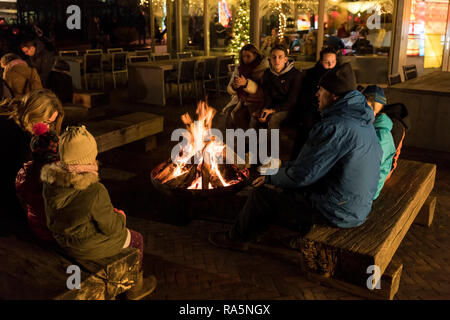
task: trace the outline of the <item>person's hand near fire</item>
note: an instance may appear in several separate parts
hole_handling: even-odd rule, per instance
[[[254,187],[258,187],[262,186],[265,182],[265,176],[261,176],[259,177],[254,180],[253,179],[252,186]]]
[[[255,111],[252,115],[261,123],[265,123],[268,122],[269,115],[276,112],[276,110],[272,108],[265,108],[260,111],[256,112]]]

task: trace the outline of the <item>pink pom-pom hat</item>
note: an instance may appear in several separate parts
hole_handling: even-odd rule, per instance
[[[49,130],[49,126],[46,124],[42,122],[41,122],[33,125],[32,129],[34,134],[38,136],[42,135],[48,132]]]

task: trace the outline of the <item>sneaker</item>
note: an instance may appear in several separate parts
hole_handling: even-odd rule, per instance
[[[225,232],[221,232],[209,233],[209,239],[208,239],[211,244],[219,248],[223,248],[238,251],[244,251],[242,252],[248,251],[248,244],[247,242],[235,241],[231,240],[229,231],[223,231]]]
[[[154,276],[150,276],[145,278],[143,277],[143,273],[141,272],[137,281],[136,286],[132,288],[125,292],[125,296],[126,300],[140,300],[149,295],[154,291],[157,285],[157,281],[155,277]]]

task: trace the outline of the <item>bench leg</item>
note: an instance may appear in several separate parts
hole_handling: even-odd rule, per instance
[[[415,224],[424,225],[422,226],[430,227],[432,223],[434,216],[435,206],[436,208],[437,197],[435,196],[429,196],[423,205],[421,209],[417,215],[415,220],[414,221]]]
[[[380,279],[380,289],[376,289],[370,290],[366,287],[359,286],[335,279],[323,276],[318,274],[307,272],[306,277],[310,280],[318,283],[322,285],[344,291],[357,296],[369,299],[378,300],[393,300],[399,288],[400,280],[403,268],[403,264],[395,257],[390,263],[383,274]]]
[[[144,146],[145,152],[151,151],[157,148],[157,139],[156,135],[153,135],[144,139]]]

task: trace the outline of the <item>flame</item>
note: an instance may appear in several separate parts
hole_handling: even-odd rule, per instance
[[[157,178],[163,183],[167,182],[178,177],[188,174],[193,167],[191,161],[195,159],[196,168],[195,177],[187,189],[214,189],[214,187],[226,187],[238,182],[240,180],[233,180],[228,183],[219,169],[219,160],[223,160],[222,158],[224,151],[225,145],[211,133],[212,121],[216,113],[215,109],[207,105],[207,102],[200,102],[196,108],[197,121],[193,121],[190,115],[187,113],[181,116],[181,119],[190,134],[190,143],[186,146],[182,146],[179,154],[170,166],[165,168],[158,174]],[[205,177],[207,175],[208,186],[203,186]]]

